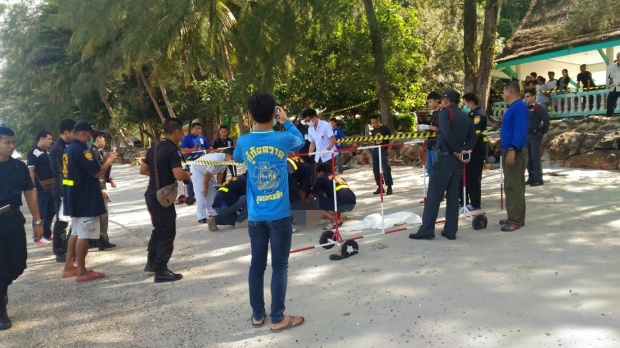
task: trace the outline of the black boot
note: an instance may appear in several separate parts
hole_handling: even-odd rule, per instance
[[[156,272],[155,265],[155,261],[153,260],[148,259],[144,269],[144,272]]]
[[[1,302],[0,300],[0,330],[5,330],[11,328],[12,325],[11,321],[8,316],[6,308],[6,304],[8,303],[8,298],[5,294]]]
[[[383,187],[379,186],[376,191],[373,192],[373,194],[380,194],[382,189],[382,188]]]
[[[392,192],[392,187],[393,186],[389,185],[387,191],[386,190],[386,195],[390,195],[394,192]]]
[[[170,282],[179,280],[183,278],[182,274],[177,274],[171,271],[167,267],[167,263],[158,261],[156,261],[156,271],[154,279],[154,283],[166,282]]]

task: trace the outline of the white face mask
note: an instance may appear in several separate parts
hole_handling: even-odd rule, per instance
[[[304,120],[303,120],[299,122],[301,123],[301,124],[305,126],[307,125],[307,122]]]
[[[315,123],[312,121],[308,121],[307,124],[309,127],[313,127]]]

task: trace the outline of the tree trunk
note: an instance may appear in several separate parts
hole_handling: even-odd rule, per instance
[[[489,92],[491,80],[491,74],[495,52],[494,48],[497,34],[498,19],[500,8],[500,0],[486,0],[485,16],[482,41],[480,50],[480,58],[476,86],[475,90],[480,101],[480,105],[483,110],[487,110],[489,96]]]
[[[464,0],[463,18],[464,40],[463,56],[464,62],[464,93],[476,92],[476,85],[478,69],[478,54],[476,50],[477,42],[477,0]]]
[[[116,116],[114,111],[107,99],[100,95],[100,97],[102,100],[112,119],[116,119]],[[126,143],[127,147],[133,147],[134,145],[132,141],[126,136],[122,129],[122,127],[118,127],[118,131],[120,135],[122,140]]]
[[[378,95],[381,112],[382,123],[394,131],[394,126],[391,111],[389,91],[389,88],[385,66],[385,61],[382,44],[382,39],[375,13],[375,12],[372,0],[363,0],[370,33],[371,45],[371,49],[373,54],[374,60],[375,73],[378,87]]]
[[[140,66],[136,70],[137,75],[139,76],[148,93],[151,100],[163,124],[164,120],[165,122],[165,117],[159,106],[157,101],[151,88]]]
[[[160,84],[160,89],[166,105],[169,115],[172,118],[176,118],[176,116],[171,105],[168,97],[167,92],[164,86]]]
[[[228,50],[226,45],[223,40],[219,40],[220,50],[225,65],[225,69],[228,82],[230,83],[234,82],[234,73],[232,67]],[[246,117],[246,113],[244,112],[242,107],[237,108],[237,122],[240,131],[240,135],[246,134],[249,132],[248,121]]]

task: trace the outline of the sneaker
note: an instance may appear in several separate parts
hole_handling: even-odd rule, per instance
[[[45,237],[43,238],[49,242],[53,241],[53,236],[49,236],[51,237]]]
[[[44,245],[49,243],[46,239],[42,238],[38,240],[34,240],[34,244],[40,245]]]
[[[475,207],[470,204],[469,204],[466,206],[469,211],[479,210],[482,208],[478,207]]]
[[[296,226],[292,226],[292,233],[294,233],[298,232],[298,228]]]
[[[207,223],[207,219],[205,218],[198,220],[198,223],[203,224],[203,223]]]
[[[336,226],[330,222],[327,226],[322,229],[324,230],[332,230],[336,228]],[[343,224],[343,223],[341,220],[338,225],[338,227],[342,226]]]
[[[219,229],[216,224],[215,220],[213,217],[209,217],[207,220],[208,229],[211,231],[219,231]]]

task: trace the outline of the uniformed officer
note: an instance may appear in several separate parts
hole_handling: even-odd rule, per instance
[[[544,185],[541,158],[541,143],[547,139],[547,134],[550,123],[547,108],[543,105],[536,102],[535,95],[536,90],[526,90],[524,94],[524,99],[529,108],[527,141],[528,143],[528,160],[527,164],[528,178],[525,184],[531,186],[537,186]]]
[[[53,143],[53,138],[50,132],[42,130],[37,133],[35,146],[27,153],[27,164],[33,181],[37,190],[37,199],[39,206],[39,210],[44,223],[44,238],[36,242],[38,244],[45,244],[52,239],[52,232],[51,228],[53,219],[56,213],[52,194],[53,178],[48,151],[51,147]]]
[[[152,223],[154,228],[148,246],[148,257],[145,272],[156,272],[153,282],[168,282],[182,279],[182,275],[170,271],[167,266],[173,251],[176,232],[176,213],[174,203],[165,208],[158,201],[156,195],[158,189],[173,184],[177,181],[190,180],[190,173],[183,170],[181,162],[181,152],[177,145],[183,138],[183,122],[175,118],[169,118],[163,123],[164,139],[155,146],[149,149],[140,167],[140,174],[149,176],[149,183],[145,195],[146,204],[150,214]],[[159,187],[155,186],[157,181],[159,181]]]
[[[355,208],[356,202],[356,196],[343,178],[333,175],[330,163],[321,163],[317,169],[317,179],[306,201],[308,205],[317,204],[322,211],[322,216],[330,221],[324,230],[333,230],[336,226],[336,216],[338,219],[338,226],[342,226],[342,215],[346,212],[350,212]],[[318,196],[322,192],[325,196],[314,202],[314,198]],[[334,180],[335,185],[336,203],[334,200]],[[337,213],[335,207],[335,203],[337,204]]]
[[[99,239],[99,217],[107,212],[103,199],[99,179],[117,159],[117,154],[113,152],[108,154],[104,163],[100,165],[95,159],[89,147],[102,132],[98,131],[87,121],[79,121],[73,126],[74,138],[63,154],[64,215],[70,216],[73,234],[69,238],[65,266],[62,274],[63,278],[76,276],[76,282],[86,282],[104,277],[103,273],[86,269],[85,260],[89,247],[89,239]],[[76,267],[73,263],[74,253],[76,257]]]
[[[220,125],[218,132],[220,136],[214,140],[212,147],[214,149],[221,149],[230,148],[234,147],[234,140],[229,137],[230,133],[227,125]],[[237,176],[236,166],[230,164],[228,167],[232,177]],[[222,176],[222,180],[226,182],[226,171],[224,171]]]
[[[43,222],[38,211],[37,195],[26,164],[11,157],[15,149],[15,141],[14,132],[6,127],[0,127],[0,256],[0,330],[9,329],[12,325],[7,313],[8,293],[8,286],[21,275],[26,268],[27,251],[26,244],[25,219],[20,210],[22,203],[21,197],[23,193],[34,221],[34,228],[35,240],[41,240],[43,233]]]
[[[459,189],[461,185],[463,165],[461,160],[462,156],[474,147],[477,141],[473,123],[466,113],[459,108],[460,94],[453,90],[448,90],[443,93],[442,100],[442,109],[438,116],[438,130],[435,148],[433,168],[430,177],[427,201],[423,212],[422,223],[417,233],[410,234],[409,239],[433,239],[435,235],[435,225],[440,204],[445,192],[447,196],[446,221],[442,235],[450,240],[455,239],[458,227],[458,214],[459,208],[458,203]]]
[[[217,213],[215,217],[216,225],[231,225],[240,228],[245,228],[248,224],[247,220],[248,216],[246,194],[247,172],[239,176],[234,176],[222,183],[221,187],[217,191],[212,206]]]
[[[109,221],[109,212],[106,213],[100,216],[100,236],[97,242],[98,249],[101,251],[108,250],[116,247],[117,245],[110,242],[108,233]],[[105,134],[102,134],[96,137],[94,144],[89,147],[99,165],[103,165],[105,161],[103,150],[106,144]],[[107,184],[110,183],[111,187],[116,188],[116,182],[111,176],[111,166],[99,179],[105,206],[107,212],[108,210],[108,202],[110,201],[110,197],[107,191]]]
[[[480,106],[478,97],[473,93],[467,93],[463,95],[464,110],[469,112],[469,116],[473,123],[477,137],[477,143],[472,151],[470,160],[466,165],[466,197],[463,201],[463,191],[459,190],[461,204],[466,205],[468,210],[477,210],[481,209],[481,181],[484,162],[487,157],[487,138],[483,133],[487,127],[487,118],[484,112]]]
[[[54,223],[52,232],[53,238],[53,251],[56,256],[56,262],[66,263],[66,239],[68,223],[59,219],[61,205],[63,194],[63,190],[62,181],[63,177],[62,170],[63,166],[62,161],[63,154],[65,149],[73,139],[73,128],[76,122],[71,119],[64,119],[60,122],[59,129],[59,137],[50,150],[49,154],[52,171],[54,178],[54,184],[52,191],[57,215]]]
[[[312,177],[310,164],[301,157],[296,156],[287,158],[288,181],[289,185],[289,199],[291,206],[292,220],[294,224],[306,224],[306,197],[310,194]],[[293,232],[297,232],[297,228],[293,225]]]

